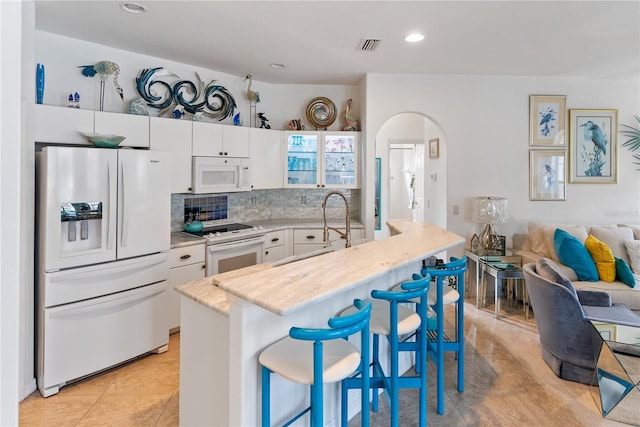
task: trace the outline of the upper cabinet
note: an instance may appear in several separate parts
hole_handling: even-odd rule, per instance
[[[120,145],[124,147],[149,147],[149,117],[117,113],[105,112],[37,104],[35,108],[35,142],[69,144],[90,145],[81,133],[89,134],[94,133],[109,135],[120,135],[126,138]]]
[[[88,141],[83,137],[81,133],[94,133],[94,111],[45,105],[38,103],[35,107],[35,142],[74,144],[80,144],[89,145]]]
[[[252,189],[269,189],[282,188],[283,184],[283,169],[282,164],[283,154],[283,132],[280,130],[276,130],[257,128],[249,128],[250,142],[250,165]]]
[[[121,145],[131,147],[135,147],[144,148],[149,147],[149,117],[140,115],[95,111],[94,118],[94,132],[98,134],[112,134],[125,136],[126,138]]]
[[[191,192],[192,186],[192,153],[191,149],[192,133],[192,123],[191,121],[154,117],[150,117],[150,139],[151,143],[150,148],[153,150],[170,152],[172,154],[171,159],[171,193],[184,193]]]
[[[297,131],[284,131],[285,140],[284,167],[285,172],[284,187],[311,188],[323,187],[338,188],[358,188],[359,160],[359,132]]]
[[[229,157],[249,157],[249,128],[247,127],[226,125],[204,122],[193,121],[193,156],[200,156]]]

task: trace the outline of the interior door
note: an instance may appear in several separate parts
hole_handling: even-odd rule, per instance
[[[169,250],[170,244],[170,213],[171,209],[170,194],[170,154],[165,152],[141,150],[118,150],[119,155],[118,164],[118,242],[117,255],[118,259],[128,258],[156,252]]]

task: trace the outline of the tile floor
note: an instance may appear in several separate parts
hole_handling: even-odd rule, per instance
[[[428,424],[435,426],[618,426],[622,424],[606,420],[599,415],[588,386],[558,379],[545,364],[540,355],[535,320],[525,321],[523,315],[513,315],[497,321],[489,311],[478,310],[469,302],[465,305],[466,361],[465,393],[457,392],[454,358],[448,356],[446,364],[445,403],[445,416],[435,413],[435,375],[429,374]],[[169,351],[163,354],[149,356],[76,384],[61,389],[60,393],[45,399],[36,391],[20,403],[20,426],[177,426],[179,405],[179,333],[170,337]],[[417,393],[413,390],[402,390],[400,395],[402,417],[400,425],[406,427],[417,425]],[[372,416],[372,426],[389,425],[387,407],[382,398],[380,411]],[[356,416],[349,426],[357,426],[360,420]],[[430,372],[435,372],[434,366],[430,363]]]

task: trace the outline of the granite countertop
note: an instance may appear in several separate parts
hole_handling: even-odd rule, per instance
[[[223,291],[235,297],[249,302],[279,315],[285,315],[304,308],[330,297],[334,293],[350,289],[376,277],[391,269],[413,262],[464,243],[465,239],[455,234],[431,224],[396,221],[388,223],[391,232],[396,234],[390,237],[281,265],[261,264],[192,282],[176,287],[178,292],[218,311],[223,312],[224,305],[220,301],[223,295],[219,291]],[[299,292],[302,286],[307,292]],[[218,290],[207,289],[214,287]]]
[[[206,243],[206,238],[198,236],[193,235],[182,231],[172,232],[170,239],[172,249],[175,248]]]

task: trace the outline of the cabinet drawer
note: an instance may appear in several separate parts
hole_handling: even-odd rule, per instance
[[[168,258],[169,268],[175,268],[179,266],[205,262],[205,244],[198,244],[189,246],[175,248],[170,250]]]
[[[278,246],[282,246],[285,242],[284,239],[284,230],[277,230],[279,231],[274,231],[266,233],[264,239],[264,248],[266,249]]]
[[[293,240],[294,244],[313,243],[323,243],[323,231],[322,227],[317,229],[294,229],[293,234],[294,238]]]

